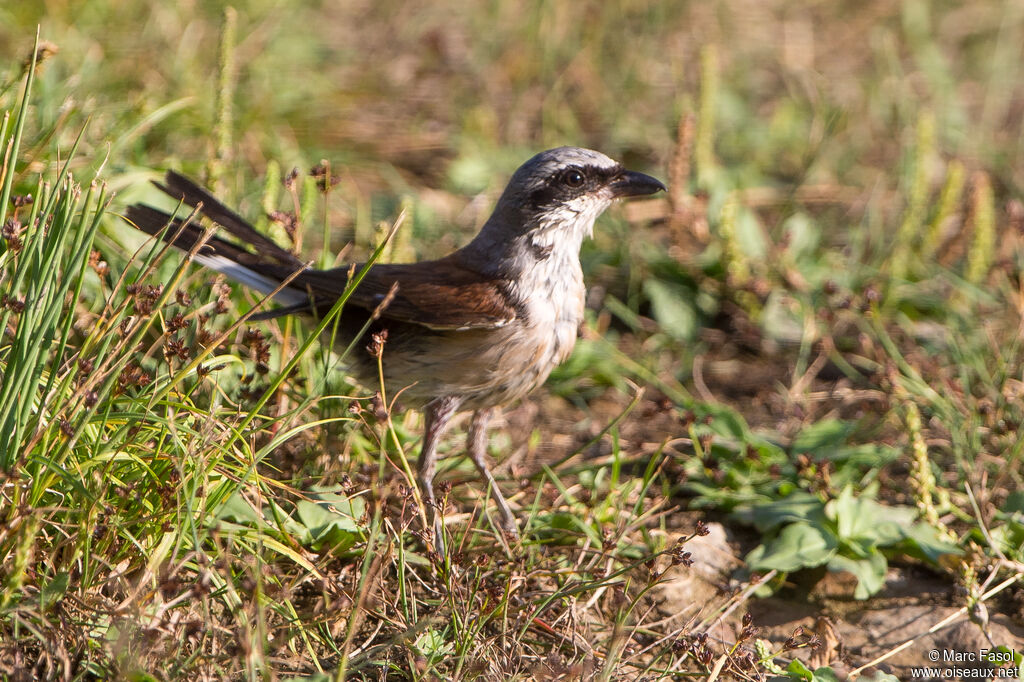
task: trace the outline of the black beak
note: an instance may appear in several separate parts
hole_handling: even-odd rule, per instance
[[[609,185],[615,198],[649,195],[661,191],[666,191],[664,184],[655,178],[638,172],[630,171],[622,171]]]

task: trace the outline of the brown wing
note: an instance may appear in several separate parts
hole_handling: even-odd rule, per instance
[[[395,295],[382,313],[382,318],[418,324],[433,329],[464,330],[502,327],[517,318],[516,310],[509,298],[504,281],[487,277],[458,265],[452,257],[413,264],[385,264],[372,266],[348,302],[373,312],[386,298],[394,285],[398,284]],[[324,271],[308,271],[298,278],[313,290],[314,297],[333,301],[343,290],[348,279],[348,267]]]
[[[352,305],[374,313],[397,283],[395,295],[382,312],[381,318],[417,324],[430,328],[452,330],[498,328],[516,320],[516,310],[509,297],[506,281],[486,277],[459,264],[457,254],[438,260],[412,264],[386,264],[373,266],[348,301]],[[156,183],[161,190],[191,207],[200,207],[200,212],[218,224],[245,245],[237,245],[216,237],[209,239],[200,254],[221,256],[270,281],[282,281],[303,266],[301,261],[255,229],[206,190],[180,174],[169,171],[163,184]],[[306,270],[295,278],[289,288],[307,290],[311,300],[251,316],[254,320],[329,308],[344,290],[348,281],[349,267],[328,270]],[[127,209],[126,218],[143,231],[163,237],[185,251],[191,249],[203,231],[198,225],[181,226],[183,221],[157,209],[135,204]],[[170,221],[172,229],[164,230]]]

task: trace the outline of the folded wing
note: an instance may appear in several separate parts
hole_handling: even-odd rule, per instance
[[[411,264],[382,264],[371,267],[346,304],[370,312],[377,311],[388,298],[393,287],[397,287],[387,306],[379,311],[382,320],[393,320],[441,330],[462,330],[497,328],[515,321],[517,313],[505,281],[483,275],[464,266],[451,256],[442,259]],[[263,293],[272,293],[284,279],[301,270],[300,274],[274,298],[286,308],[260,313],[258,319],[293,313],[322,313],[331,307],[348,285],[351,267],[322,270],[307,268],[298,257],[279,246],[192,181],[172,171],[158,187],[170,196],[214,222],[235,238],[237,243],[214,235],[196,254],[197,261]],[[125,219],[142,231],[159,237],[186,251],[192,250],[204,231],[200,226],[146,205],[136,204],[126,210]]]

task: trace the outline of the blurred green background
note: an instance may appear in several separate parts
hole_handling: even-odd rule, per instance
[[[814,181],[870,186],[898,166],[921,109],[934,111],[941,152],[984,163],[1009,190],[1019,190],[1022,170],[1020,57],[1022,10],[1017,2],[981,2],[959,5],[928,1],[832,3],[746,2],[499,2],[403,3],[385,2],[254,2],[238,4],[233,158],[239,172],[259,173],[270,157],[287,166],[326,157],[364,183],[374,177],[391,187],[402,182],[471,191],[487,186],[485,169],[505,173],[533,150],[567,143],[597,147],[630,161],[641,159],[654,167],[669,160],[680,114],[696,105],[701,49],[716,45],[721,76],[715,106],[715,153],[739,187]],[[28,53],[37,22],[43,38],[58,44],[61,54],[49,62],[39,90],[52,92],[39,122],[93,120],[86,140],[96,146],[114,145],[111,167],[199,166],[214,152],[209,133],[215,119],[218,46],[224,4],[211,2],[155,3],[47,2],[7,3],[0,11],[0,55],[13,67]],[[62,132],[69,139],[77,126],[65,126]]]
[[[288,594],[268,608],[250,575],[285,591],[310,577],[295,551],[316,537],[317,568],[344,573],[366,556],[403,567],[382,580],[401,601],[365,626],[412,645],[370,650],[365,665],[394,665],[416,680],[462,671],[478,656],[494,675],[522,670],[508,662],[560,647],[534,641],[515,617],[574,601],[585,584],[587,627],[598,633],[607,680],[621,661],[666,674],[709,673],[699,646],[688,640],[646,657],[625,650],[620,623],[639,625],[640,595],[628,607],[604,596],[596,561],[629,575],[641,593],[662,577],[635,562],[669,548],[693,517],[648,510],[697,510],[747,535],[731,541],[746,590],[760,571],[781,594],[821,579],[826,569],[855,576],[857,600],[886,591],[888,571],[923,565],[949,590],[937,599],[950,607],[987,605],[999,627],[1023,627],[1020,565],[1024,561],[1024,2],[850,1],[8,2],[0,6],[0,104],[10,109],[38,28],[46,44],[16,169],[16,192],[34,192],[37,174],[53,178],[80,131],[85,130],[72,170],[80,182],[100,174],[124,204],[158,199],[148,180],[173,167],[205,182],[264,230],[267,210],[291,206],[278,180],[294,166],[303,174],[325,159],[340,182],[325,202],[304,179],[294,199],[306,212],[304,253],[327,264],[346,242],[364,256],[403,207],[412,218],[385,257],[397,261],[441,256],[469,240],[513,170],[537,151],[559,145],[589,146],[660,178],[671,186],[667,197],[625,204],[601,219],[582,255],[590,291],[587,327],[573,357],[491,440],[499,459],[515,452],[512,472],[530,477],[515,505],[529,517],[530,539],[508,563],[480,570],[502,586],[534,579],[529,599],[488,612],[470,599],[445,608],[436,595],[476,591],[416,553],[423,549],[414,524],[368,529],[361,511],[317,527],[344,537],[344,554],[311,531],[322,509],[303,496],[323,482],[356,481],[358,502],[391,514],[402,472],[392,465],[368,475],[394,446],[413,453],[419,426],[415,414],[387,427],[362,413],[360,424],[320,423],[272,449],[267,469],[247,469],[244,439],[194,437],[168,446],[148,469],[149,441],[103,421],[68,461],[85,467],[110,448],[139,456],[117,459],[139,500],[125,498],[108,480],[82,480],[91,495],[124,521],[118,528],[40,492],[36,517],[44,530],[0,537],[25,584],[10,579],[0,600],[4,623],[31,622],[44,642],[60,621],[23,605],[76,572],[79,554],[105,567],[71,590],[92,598],[122,578],[103,572],[121,560],[134,569],[179,559],[186,548],[226,565],[220,615],[231,628],[242,611],[254,623],[250,648],[195,662],[180,623],[164,624],[154,652],[140,646],[136,620],[107,622],[85,607],[79,613],[108,638],[92,652],[96,674],[131,669],[216,674],[344,669],[352,639],[341,642],[336,621],[322,616],[331,609],[364,626],[348,594]],[[305,401],[308,386],[324,387],[320,361],[308,360],[283,384],[281,401],[259,416],[252,444],[275,438],[281,408],[287,424],[353,419],[350,403]],[[233,423],[237,382],[227,370],[173,405],[160,394],[158,408],[192,413],[198,423]],[[112,215],[105,217],[97,248],[117,276],[139,238]],[[58,542],[64,526],[104,540],[94,549],[84,538],[63,563],[26,572],[30,548],[42,557]],[[238,479],[237,490],[280,508],[235,506],[191,512],[204,491]],[[111,404],[163,440],[166,425],[153,417],[146,390],[111,395]],[[502,552],[482,517],[470,518],[467,551],[497,556]],[[252,294],[204,290],[209,277],[193,268],[186,283],[207,303],[219,297],[244,310]],[[275,325],[271,369],[279,369],[303,328]],[[95,315],[108,292],[90,273],[78,312]],[[175,599],[206,570],[204,561],[178,563]],[[290,646],[287,665],[249,654]],[[652,605],[653,637],[674,637]],[[172,374],[156,353],[146,366],[160,380]],[[454,455],[446,474],[457,480],[472,468]],[[211,528],[226,518],[238,536],[224,542]],[[514,654],[489,660],[493,635]],[[149,598],[133,602],[139,619],[153,615]],[[476,511],[457,484],[452,505]],[[250,362],[240,334],[227,350]],[[325,394],[350,390],[335,373]],[[23,635],[19,651],[33,651],[35,635]],[[787,641],[781,627],[766,633],[776,644]],[[69,429],[45,424],[50,439]]]

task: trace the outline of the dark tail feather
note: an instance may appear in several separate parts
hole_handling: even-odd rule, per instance
[[[195,255],[196,261],[263,293],[270,293],[297,270],[304,268],[304,263],[253,228],[236,214],[225,207],[208,192],[177,173],[168,172],[166,185],[156,184],[167,194],[194,208],[246,244],[253,247],[256,253],[218,237],[211,237]],[[160,210],[139,203],[126,208],[125,219],[144,232],[159,237],[184,251],[191,251],[204,233],[203,228]],[[310,305],[309,295],[303,290],[300,276],[292,284],[275,295],[276,300],[297,310]]]
[[[253,228],[248,222],[223,204],[207,190],[175,171],[168,171],[165,177],[165,184],[153,183],[159,188],[174,199],[179,200],[193,208],[199,207],[201,213],[245,243],[252,246],[260,256],[274,260],[286,266],[291,266],[293,270],[303,265],[302,261]]]
[[[141,204],[135,204],[126,209],[125,218],[140,230],[154,236],[158,236],[184,251],[192,250],[205,231],[192,222],[182,229],[183,219],[174,217],[163,211]],[[217,237],[211,237],[198,253],[203,256],[220,255],[242,265],[259,267],[268,265],[256,255],[238,246]],[[276,265],[271,267],[278,269]]]

